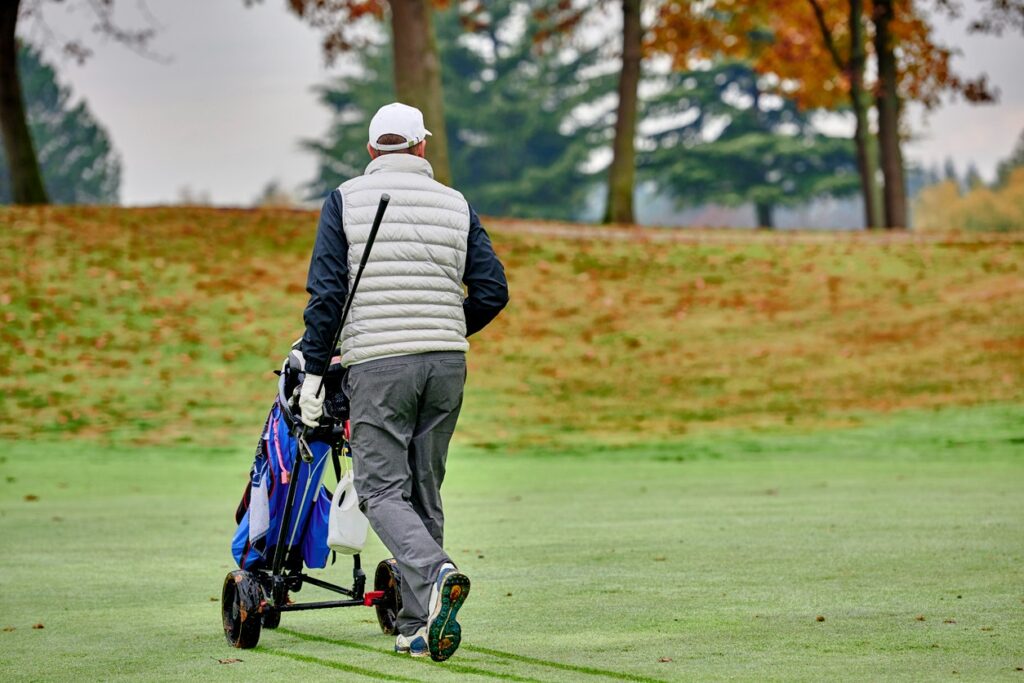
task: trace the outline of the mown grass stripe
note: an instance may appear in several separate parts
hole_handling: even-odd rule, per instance
[[[545,683],[538,679],[500,672],[496,672],[465,665],[453,663],[449,660],[443,663],[434,662],[428,658],[413,658],[406,655],[355,642],[304,633],[279,627],[278,632],[309,642],[318,642],[350,648],[415,661],[421,664],[436,665],[454,672],[477,675],[522,683]]]
[[[259,652],[287,658],[306,663],[314,664],[364,676],[376,680],[396,681],[402,683],[419,683],[418,679],[407,678],[343,663],[276,649],[263,647],[259,649]]]
[[[341,646],[373,653],[386,654],[394,654],[394,653],[374,646],[366,645],[361,643],[304,633],[285,628],[278,628],[276,632],[285,634],[303,640],[311,642],[321,642]]]
[[[629,673],[568,664],[540,659],[477,646],[463,645],[463,649],[470,651],[529,664],[542,666],[596,676],[608,677],[618,680],[626,680],[644,683],[666,683],[662,680]]]

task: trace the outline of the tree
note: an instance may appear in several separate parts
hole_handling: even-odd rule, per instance
[[[34,147],[27,123],[24,100],[18,70],[18,51],[16,30],[20,9],[20,0],[8,0],[0,4],[0,121],[13,201],[19,204],[44,204],[48,201]]]
[[[19,204],[42,204],[48,201],[39,164],[26,118],[25,101],[19,76],[17,30],[22,21],[41,18],[46,5],[60,6],[81,5],[94,19],[92,31],[142,53],[155,33],[152,27],[139,30],[122,28],[114,19],[114,0],[89,0],[76,3],[63,0],[4,0],[0,5],[0,129],[6,154],[13,201]],[[79,41],[71,40],[62,45],[64,53],[83,61],[92,53]]]
[[[943,170],[943,179],[946,181],[951,181],[959,186],[960,182],[959,175],[952,157],[947,156],[944,161]]]
[[[398,100],[423,110],[426,125],[433,134],[427,146],[427,157],[431,162],[436,179],[448,185],[452,180],[446,126],[441,66],[432,21],[433,7],[447,7],[447,0],[325,0],[285,0],[289,10],[323,33],[323,51],[329,63],[344,54],[372,49],[374,45],[372,26],[385,18],[388,8],[390,17],[394,91]],[[263,0],[244,0],[247,6]]]
[[[606,138],[609,122],[602,117],[584,123],[573,113],[614,90],[613,75],[587,75],[600,60],[601,47],[572,52],[535,50],[535,44],[545,29],[519,1],[497,0],[488,4],[486,16],[448,10],[435,13],[439,56],[445,73],[444,98],[450,105],[446,118],[452,165],[461,189],[476,209],[484,214],[572,219],[577,216],[596,180],[582,169],[593,150]],[[375,109],[395,95],[391,80],[393,52],[383,45],[362,50],[356,75],[342,77],[320,91],[321,101],[334,112],[334,122],[324,139],[304,143],[321,158],[319,176],[310,187],[317,194],[325,194],[347,178],[360,174],[368,160],[365,150],[365,128]],[[468,31],[474,40],[465,40]]]
[[[717,0],[702,6],[681,0],[664,5],[653,43],[656,50],[671,55],[678,68],[685,69],[694,61],[721,58],[750,60],[756,71],[773,77],[777,94],[792,98],[803,108],[852,109],[855,123],[854,139],[866,226],[873,227],[880,221],[874,155],[874,141],[870,131],[868,112],[869,104],[864,85],[866,57],[863,21],[863,0],[771,0],[743,5],[741,12],[734,4]]]
[[[674,196],[682,205],[710,202],[731,205],[753,202],[760,227],[773,228],[775,207],[795,205],[823,195],[841,196],[856,192],[858,183],[853,149],[848,140],[826,137],[817,132],[795,102],[765,92],[765,77],[759,77],[748,64],[732,61],[704,70],[672,74],[671,86],[645,105],[645,115],[656,120],[675,121],[644,138],[639,163],[641,173],[655,181],[661,191]]]
[[[997,165],[996,174],[996,186],[1001,187],[1005,186],[1011,173],[1015,170],[1024,166],[1024,131],[1022,131],[1013,150],[1008,158],[1002,161]]]
[[[874,40],[878,74],[876,101],[878,116],[879,144],[881,152],[881,168],[885,179],[884,192],[885,224],[887,228],[904,228],[907,224],[907,210],[904,165],[900,141],[900,119],[901,101],[898,91],[898,65],[896,53],[896,41],[893,36],[895,13],[892,0],[874,0],[872,15],[875,33]]]
[[[608,176],[608,190],[605,217],[605,223],[634,223],[633,200],[636,167],[634,140],[636,132],[638,101],[638,90],[640,79],[643,31],[641,24],[641,0],[622,0],[623,29],[622,38],[622,63],[618,86],[618,101],[613,144],[613,155]]]
[[[883,0],[894,12],[878,14],[879,3],[861,3],[854,0],[770,0],[741,4],[728,0],[695,3],[688,0],[669,0],[662,9],[654,39],[655,47],[673,57],[679,68],[686,68],[695,57],[705,59],[721,56],[751,59],[757,72],[774,76],[781,90],[804,107],[836,109],[847,103],[853,107],[863,139],[867,112],[856,112],[866,98],[854,98],[859,69],[863,24],[869,21],[874,33],[864,57],[874,56],[879,74],[874,83],[863,85],[864,92],[874,91],[876,105],[884,108],[880,142],[891,182],[887,190],[890,213],[884,223],[905,225],[905,193],[899,131],[900,101],[915,100],[930,108],[936,106],[944,94],[959,95],[972,102],[991,101],[992,95],[984,76],[969,80],[955,73],[950,62],[957,51],[939,44],[924,9],[927,0]],[[975,29],[993,32],[1024,22],[1021,0],[983,0],[986,9]],[[862,187],[871,187],[871,144],[861,153],[867,163],[861,162]],[[936,9],[956,14],[960,4],[951,0],[930,0]],[[880,43],[875,19],[886,24]],[[887,52],[879,63],[878,47],[881,43]],[[807,40],[808,35],[816,35],[820,40]]]
[[[643,2],[639,0],[620,0],[621,30],[615,40],[620,44],[617,94],[611,150],[612,156],[609,166],[604,219],[605,223],[635,223],[633,205],[636,171],[636,157],[635,142],[639,104],[639,88],[644,46],[644,29],[642,25]],[[602,13],[610,3],[606,0],[582,4],[561,0],[541,0],[534,13],[534,18],[541,22],[542,28],[535,38],[540,43],[561,47],[565,38],[570,38],[576,33],[595,32],[594,27],[586,26],[585,16]]]
[[[808,0],[822,39],[834,64],[839,71],[845,73],[851,106],[855,120],[854,140],[856,144],[858,169],[860,177],[866,227],[873,228],[881,223],[874,149],[874,140],[870,130],[868,104],[864,87],[864,79],[867,56],[864,40],[863,11],[863,0],[848,0],[848,11],[845,17],[845,26],[839,21],[829,21],[821,0]],[[833,27],[837,24],[845,29],[849,37],[849,47],[845,54],[839,44]]]
[[[990,103],[996,100],[998,93],[991,88],[984,74],[969,80],[954,72],[950,61],[959,51],[939,44],[926,14],[927,0],[873,0],[871,15],[874,28],[874,43],[878,77],[875,89],[882,171],[885,178],[884,190],[885,222],[887,228],[905,228],[908,224],[906,173],[902,152],[901,116],[902,102],[914,99],[933,109],[944,94],[960,95],[970,103]],[[974,6],[976,16],[969,24],[969,31],[1000,35],[1008,28],[1024,29],[1024,3],[1019,0],[982,0]],[[952,0],[930,0],[933,8],[955,18],[960,16],[961,4]]]
[[[38,162],[47,194],[54,203],[92,204],[117,202],[121,175],[121,163],[105,130],[93,117],[84,102],[72,105],[69,90],[58,83],[53,68],[43,62],[39,50],[23,44],[18,53],[19,79],[23,89],[31,139],[38,150]],[[6,150],[0,145],[0,202],[11,202],[15,195],[12,178],[3,159]]]

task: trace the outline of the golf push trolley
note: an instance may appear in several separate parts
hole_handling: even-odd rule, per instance
[[[279,371],[278,395],[260,441],[250,481],[235,517],[239,525],[232,548],[240,568],[226,574],[221,596],[223,627],[228,643],[239,648],[255,648],[263,628],[277,629],[282,613],[359,606],[374,607],[381,630],[388,635],[397,634],[396,619],[401,607],[401,576],[395,559],[381,560],[374,573],[372,590],[366,591],[366,577],[358,551],[353,553],[352,587],[337,585],[306,574],[304,566],[324,567],[329,550],[327,546],[323,494],[321,482],[329,452],[340,484],[342,464],[349,456],[349,404],[342,387],[345,370],[341,365],[338,345],[342,329],[390,197],[383,194],[331,348],[335,351],[317,393],[325,390],[324,413],[317,428],[308,428],[301,422],[298,398],[304,376],[304,358],[294,347]],[[341,599],[298,603],[291,600],[291,594],[299,592],[307,584],[341,595]],[[338,495],[331,502],[331,515],[337,514]],[[282,507],[280,485],[287,486]],[[352,550],[361,549],[361,541]]]
[[[373,579],[373,590],[366,591],[366,576],[358,553],[353,554],[352,586],[345,587],[311,576],[304,571],[304,559],[310,535],[327,531],[322,524],[315,528],[316,497],[325,493],[320,491],[325,462],[329,454],[334,463],[335,475],[341,480],[341,462],[348,457],[348,405],[340,386],[343,373],[340,364],[331,366],[323,379],[327,389],[324,416],[319,427],[304,433],[294,412],[301,375],[301,356],[292,351],[280,372],[279,397],[273,409],[257,455],[257,469],[261,458],[274,458],[277,443],[270,441],[274,419],[282,419],[281,424],[293,423],[294,434],[285,438],[295,445],[289,468],[267,469],[259,479],[287,479],[284,506],[269,504],[268,510],[281,510],[276,532],[271,528],[267,535],[277,541],[255,548],[248,541],[239,565],[246,568],[230,571],[224,581],[221,600],[224,631],[229,643],[238,648],[251,648],[257,645],[263,628],[276,629],[284,612],[359,606],[374,607],[381,628],[385,634],[396,634],[396,618],[401,606],[401,579],[395,559],[386,559],[377,565]],[[341,599],[301,603],[292,601],[291,594],[299,592],[306,583],[340,595]],[[253,475],[235,519],[242,522],[246,510],[252,510]],[[252,561],[253,550],[264,550],[263,560]],[[327,546],[323,545],[320,552],[326,562]]]

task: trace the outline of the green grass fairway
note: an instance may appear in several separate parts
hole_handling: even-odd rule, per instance
[[[392,640],[380,634],[371,609],[285,614],[280,631],[265,631],[258,650],[240,652],[225,645],[215,596],[231,563],[228,547],[233,512],[250,462],[250,443],[217,446],[105,447],[98,442],[0,443],[0,681],[25,680],[430,680],[599,681],[624,680],[851,680],[1024,679],[1024,407],[994,406],[870,419],[860,428],[801,434],[717,433],[643,447],[510,454],[459,447],[452,455],[446,492],[450,550],[475,583],[463,615],[465,645],[450,663],[439,665],[390,655]],[[385,555],[375,542],[364,555],[370,566]],[[328,574],[343,581],[348,569],[341,561]]]

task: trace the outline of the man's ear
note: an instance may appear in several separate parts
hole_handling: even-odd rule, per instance
[[[379,151],[372,147],[371,143],[367,143],[367,150],[371,159],[371,160],[376,159],[379,155]]]
[[[423,158],[425,158],[425,153],[427,141],[425,139],[411,149],[413,155]]]

